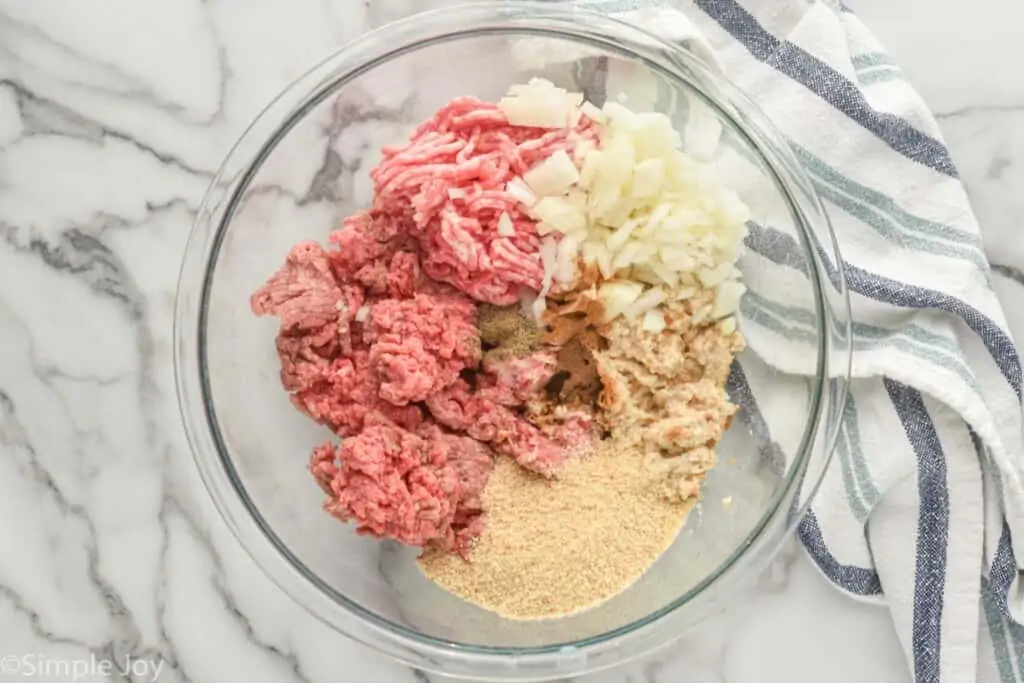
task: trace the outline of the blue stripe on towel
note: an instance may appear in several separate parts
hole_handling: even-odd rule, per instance
[[[1017,578],[1018,572],[1015,557],[1012,549],[1009,526],[1004,523],[990,570],[988,579],[991,590],[998,599],[998,604],[1003,615],[1011,619],[1008,600],[1013,580]]]
[[[759,459],[774,474],[782,476],[786,469],[786,458],[777,442],[772,440],[769,428],[760,411],[742,366],[737,361],[732,364],[726,387],[730,400],[740,408],[738,416],[749,428],[757,446]]]
[[[840,564],[828,549],[813,511],[808,511],[798,526],[798,536],[814,562],[830,581],[848,593],[864,596],[882,595],[882,589],[878,573],[873,569]]]
[[[956,178],[958,174],[947,149],[941,142],[916,129],[908,122],[892,114],[877,111],[872,108],[857,85],[825,63],[793,44],[780,40],[764,29],[750,13],[733,0],[696,0],[697,5],[743,45],[754,57],[801,84],[863,127],[902,155],[948,176]]]
[[[829,580],[842,589],[853,594],[865,596],[882,595],[881,584],[877,573],[872,569],[840,564],[830,552],[823,538],[817,521],[812,511],[808,510],[798,526],[798,535],[812,559]],[[785,467],[785,458],[778,444],[772,440],[768,424],[761,413],[740,362],[734,362],[727,383],[727,389],[732,401],[742,408],[738,416],[748,426],[755,441],[761,458],[772,470]]]
[[[917,457],[920,506],[918,524],[913,619],[913,648],[915,681],[922,683],[940,680],[940,653],[949,528],[949,496],[945,458],[937,432],[920,393],[915,389],[885,377],[884,383],[911,445]]]
[[[1020,401],[1022,392],[1022,380],[1020,360],[1013,342],[1005,332],[993,321],[979,311],[962,300],[941,292],[893,280],[861,269],[847,263],[844,268],[849,288],[862,295],[880,301],[907,308],[925,309],[932,308],[942,310],[957,316],[981,339],[1006,380],[1014,390]]]
[[[843,267],[849,289],[863,296],[904,308],[923,309],[933,308],[950,313],[960,318],[981,340],[1020,401],[1022,396],[1022,374],[1019,356],[1012,340],[995,322],[962,300],[938,291],[901,282],[861,269],[844,261]],[[748,248],[777,264],[793,267],[807,274],[807,259],[802,255],[806,252],[791,235],[749,222],[745,243]],[[831,279],[835,274],[835,265],[822,255],[821,259]]]

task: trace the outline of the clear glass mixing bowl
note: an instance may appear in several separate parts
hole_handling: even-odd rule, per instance
[[[691,53],[614,19],[549,3],[503,2],[443,9],[387,26],[344,47],[296,81],[261,113],[228,155],[202,205],[184,258],[176,305],[175,362],[181,412],[198,467],[220,513],[259,566],[302,606],[341,632],[424,671],[497,680],[523,680],[575,675],[614,665],[664,646],[728,600],[738,580],[760,570],[797,522],[827,467],[845,398],[849,369],[849,310],[838,253],[826,215],[784,139],[747,98]],[[755,216],[739,263],[747,286],[739,323],[750,345],[737,362],[729,388],[741,409],[719,450],[719,465],[706,480],[702,503],[670,549],[640,581],[604,605],[576,616],[541,622],[508,621],[451,596],[422,577],[414,564],[415,550],[363,537],[322,511],[322,495],[305,468],[309,451],[330,436],[294,409],[280,385],[273,341],[277,322],[251,315],[248,295],[269,276],[299,239],[324,239],[343,217],[371,203],[370,171],[382,146],[403,141],[413,127],[453,96],[472,95],[492,101],[532,75],[543,75],[599,101],[622,86],[633,109],[654,108],[672,115],[681,129],[701,115],[720,121],[728,178]],[[557,61],[538,72],[534,67],[538,50]]]

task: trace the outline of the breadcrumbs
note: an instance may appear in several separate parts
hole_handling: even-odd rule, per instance
[[[664,499],[656,477],[643,475],[645,454],[636,447],[622,447],[608,439],[589,454],[566,463],[556,480],[544,479],[521,468],[510,458],[500,457],[482,497],[488,518],[483,532],[476,540],[469,561],[445,551],[428,551],[418,562],[427,577],[452,593],[507,618],[524,620],[561,617],[588,609],[616,595],[637,580],[674,541],[695,501],[673,502]]]

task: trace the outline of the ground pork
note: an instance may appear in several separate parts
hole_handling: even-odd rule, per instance
[[[432,278],[451,284],[478,301],[501,305],[516,303],[521,286],[539,290],[543,274],[536,223],[523,212],[515,198],[505,191],[506,183],[559,150],[570,150],[582,140],[595,140],[597,134],[591,121],[584,116],[575,128],[550,130],[512,126],[497,105],[466,97],[456,99],[438,111],[434,117],[417,128],[406,145],[384,149],[382,162],[371,173],[375,189],[375,208],[408,223],[424,254],[423,267]],[[511,236],[498,235],[497,226],[501,213],[507,213],[515,231]]]
[[[314,450],[310,463],[311,474],[327,495],[324,505],[326,510],[343,521],[356,520],[359,533],[394,539],[405,544],[420,546],[431,544],[465,554],[471,540],[479,534],[482,526],[481,492],[493,465],[491,454],[485,446],[469,438],[445,433],[435,425],[427,425],[417,431],[410,431],[392,423],[374,420],[357,435],[344,440],[338,448],[328,442]]]

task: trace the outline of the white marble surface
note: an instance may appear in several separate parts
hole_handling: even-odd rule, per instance
[[[408,3],[397,0],[179,0],[175,2],[124,0],[0,0],[0,655],[44,663],[137,660],[136,676],[109,680],[152,680],[157,672],[144,663],[158,662],[160,681],[414,681],[414,673],[344,639],[298,609],[254,567],[214,512],[193,468],[177,415],[170,355],[172,302],[179,258],[200,196],[226,149],[261,106],[285,83],[339,42],[399,14]],[[1018,39],[1024,6],[1012,0],[979,0],[973,3],[926,0],[849,0],[885,42],[936,111],[984,225],[1010,225],[1024,210],[1024,82],[1019,76],[1024,46]],[[793,544],[755,586],[736,598],[732,609],[658,659],[594,677],[593,681],[728,683],[905,682],[910,678],[885,610],[851,601],[830,588]],[[71,680],[53,667],[53,677],[21,671],[21,678]],[[1024,246],[990,243],[993,255]]]

